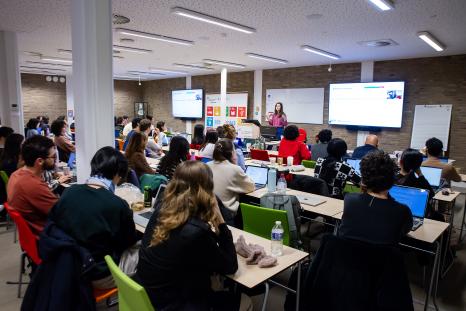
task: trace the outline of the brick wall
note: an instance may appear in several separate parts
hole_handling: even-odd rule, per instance
[[[62,115],[66,115],[66,83],[54,82],[47,82],[44,75],[28,74],[21,74],[22,92],[22,96],[25,125],[29,119],[42,115],[47,115],[51,121]],[[142,101],[143,88],[134,81],[115,80],[114,85],[114,96],[115,116],[127,115],[131,117],[134,115],[134,102]]]

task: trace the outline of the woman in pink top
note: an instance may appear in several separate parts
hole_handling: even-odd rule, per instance
[[[287,119],[286,115],[283,110],[283,105],[281,102],[277,102],[275,106],[274,112],[269,112],[267,115],[267,120],[271,126],[276,127],[283,128],[287,126]]]

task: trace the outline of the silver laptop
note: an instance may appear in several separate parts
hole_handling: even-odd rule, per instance
[[[142,212],[144,213],[134,214],[133,216],[134,222],[139,225],[145,228],[147,225],[153,213],[153,208],[151,208],[150,211]],[[160,199],[163,192],[166,188],[167,185],[163,184],[161,184],[158,189],[155,197],[154,202],[157,202],[158,199]]]
[[[246,170],[246,174],[254,181],[256,190],[262,188],[263,188],[267,185],[268,173],[268,169],[267,167],[253,166],[247,166]]]
[[[316,206],[322,204],[326,202],[326,200],[316,196],[308,195],[296,195],[297,198],[300,203],[303,204],[314,206]]]
[[[398,202],[408,206],[410,208],[413,218],[413,226],[411,230],[413,231],[420,227],[423,223],[425,216],[427,206],[429,197],[429,192],[428,190],[409,187],[401,186],[394,186],[388,191],[394,200]]]
[[[442,168],[423,166],[420,167],[421,171],[424,176],[431,186],[432,188],[437,189],[439,188],[441,184],[441,180]]]

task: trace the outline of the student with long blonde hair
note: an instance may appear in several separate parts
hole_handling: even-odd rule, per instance
[[[213,273],[226,274],[231,274],[236,272],[238,265],[232,236],[223,218],[213,191],[213,178],[211,170],[203,163],[199,161],[187,161],[178,165],[172,178],[165,191],[161,203],[152,216],[145,231],[136,276],[136,280],[145,287],[153,304],[156,309],[171,310],[237,310],[239,302],[236,301],[225,292],[214,292],[211,288],[210,277]]]

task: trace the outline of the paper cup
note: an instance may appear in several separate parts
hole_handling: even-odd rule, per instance
[[[287,164],[288,166],[292,166],[293,164],[293,160],[294,160],[293,156],[289,156],[288,158],[287,156]]]

